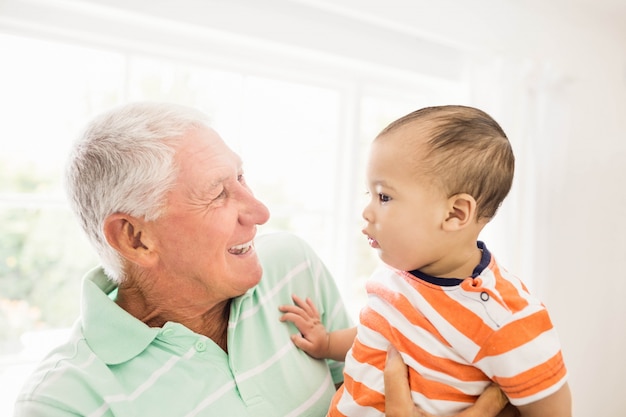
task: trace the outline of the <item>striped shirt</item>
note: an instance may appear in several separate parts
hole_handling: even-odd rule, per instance
[[[228,354],[205,336],[195,333],[179,323],[168,322],[161,328],[150,328],[117,306],[112,298],[116,286],[105,277],[101,269],[91,271],[83,282],[81,316],[68,341],[51,352],[25,384],[15,406],[15,416],[90,416],[142,417],[155,416],[255,416],[325,416],[336,385],[342,381],[343,363],[313,359],[293,345],[289,337],[298,331],[292,323],[280,323],[278,305],[292,303],[291,295],[296,294],[316,300],[322,321],[330,330],[349,327],[350,323],[333,279],[321,261],[305,243],[294,236],[283,233],[257,237],[256,246],[264,271],[260,283],[232,302],[228,330]]]
[[[564,386],[567,372],[562,357],[560,343],[544,305],[530,294],[522,282],[500,267],[482,243],[478,243],[484,254],[472,277],[460,280],[431,277],[416,271],[412,273],[381,267],[367,283],[368,305],[361,311],[356,340],[346,359],[344,384],[333,400],[330,416],[384,416],[383,372],[387,348],[390,343],[398,349],[408,367],[413,401],[429,413],[442,416],[455,414],[471,405],[491,381],[496,382],[514,405],[524,405],[546,397]]]

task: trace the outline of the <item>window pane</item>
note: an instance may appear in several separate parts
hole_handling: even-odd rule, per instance
[[[271,217],[265,229],[275,229],[290,230],[304,237],[330,265],[335,263],[333,242],[336,231],[332,228],[336,207],[336,195],[334,191],[336,179],[339,123],[338,119],[340,99],[338,92],[323,88],[248,76],[245,85],[246,94],[242,115],[244,122],[241,127],[240,149],[248,174],[248,179],[253,191],[270,207]]]
[[[30,208],[0,208],[0,258],[0,312],[0,322],[0,338],[1,354],[17,353],[20,349],[19,337],[22,333],[52,328],[70,326],[77,316],[79,304],[78,295],[80,284],[80,277],[89,269],[96,265],[96,259],[72,215],[65,207],[52,205],[48,207]]]
[[[5,35],[0,35],[0,54],[2,61],[0,68],[0,113],[4,115],[0,120],[0,136],[2,140],[2,151],[0,155],[0,164],[3,176],[17,169],[29,172],[31,184],[28,191],[40,191],[58,189],[62,165],[58,162],[64,160],[77,130],[88,115],[114,104],[121,99],[124,71],[124,62],[121,55],[68,45]],[[16,188],[21,184],[1,181],[0,192],[25,191]]]
[[[146,100],[169,101],[187,105],[199,108],[211,116],[213,125],[226,140],[236,130],[240,123],[243,90],[243,76],[237,73],[217,70],[182,62],[143,56],[133,56],[129,58],[128,101]]]

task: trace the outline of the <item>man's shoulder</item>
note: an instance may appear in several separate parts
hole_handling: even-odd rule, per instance
[[[85,369],[93,362],[94,357],[85,342],[80,330],[80,326],[76,325],[66,340],[53,349],[44,357],[26,380],[18,397],[18,401],[54,401],[58,398],[64,398],[64,393],[73,392],[78,395],[86,388],[85,377],[94,378],[101,376],[93,374],[94,366],[89,367],[91,372],[85,373]]]

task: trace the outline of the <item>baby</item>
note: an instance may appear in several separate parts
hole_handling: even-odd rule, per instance
[[[294,296],[295,305],[280,307],[284,314],[280,320],[293,322],[301,333],[292,337],[296,345],[312,356],[345,360],[344,383],[335,395],[329,416],[384,416],[383,372],[387,350],[390,344],[398,350],[408,367],[413,401],[426,412],[442,416],[456,414],[469,407],[490,384],[496,383],[523,416],[571,417],[571,398],[560,343],[545,306],[530,294],[522,282],[497,263],[496,258],[478,238],[481,231],[494,215],[511,188],[514,171],[514,157],[509,141],[498,123],[483,111],[467,106],[440,106],[420,109],[392,122],[372,141],[367,168],[367,185],[371,200],[362,212],[366,223],[363,232],[384,263],[383,267],[374,273],[367,284],[368,302],[361,312],[358,327],[327,333],[311,300]]]

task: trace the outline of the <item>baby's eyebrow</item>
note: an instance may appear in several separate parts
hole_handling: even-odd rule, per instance
[[[393,186],[383,179],[379,180],[374,180],[370,183],[374,186],[381,186],[392,191],[396,190],[395,189]]]

